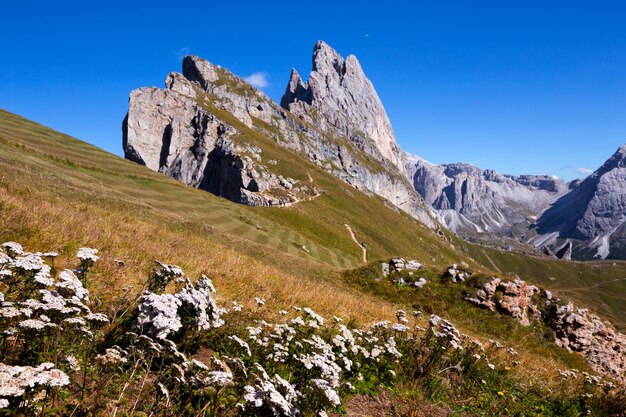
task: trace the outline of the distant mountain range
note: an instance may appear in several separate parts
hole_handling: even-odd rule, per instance
[[[507,238],[533,249],[538,254],[577,259],[626,257],[623,238],[626,234],[626,170],[624,166],[625,147],[620,148],[603,166],[583,181],[566,182],[554,177],[531,175],[511,176],[461,163],[435,165],[403,151],[396,141],[391,124],[382,103],[356,57],[350,55],[345,59],[327,44],[319,40],[313,48],[312,71],[305,82],[294,68],[279,105],[232,73],[199,57],[189,56],[184,59],[182,73],[168,74],[165,89],[141,88],[131,92],[128,114],[123,123],[125,157],[192,185],[240,203],[255,205],[293,204],[321,192],[305,182],[289,177],[288,172],[279,166],[285,162],[263,155],[253,140],[239,141],[240,136],[254,137],[254,130],[270,135],[279,146],[299,153],[355,188],[378,195],[433,228],[439,223],[461,236],[491,242]]]

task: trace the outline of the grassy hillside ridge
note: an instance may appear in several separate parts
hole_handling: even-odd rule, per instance
[[[26,193],[21,203],[27,206],[67,204],[78,207],[84,217],[91,211],[102,211],[122,222],[139,221],[158,228],[166,223],[171,230],[216,244],[226,241],[232,249],[281,272],[334,282],[340,270],[359,266],[362,250],[354,244],[343,224],[350,224],[359,239],[367,243],[369,260],[398,256],[412,257],[434,268],[444,268],[449,262],[469,261],[474,269],[487,274],[497,271],[515,273],[530,281],[568,296],[608,318],[620,329],[625,329],[624,300],[626,292],[626,264],[622,262],[569,262],[530,257],[469,244],[446,233],[447,241],[442,240],[417,221],[379,198],[365,195],[336,179],[306,160],[277,145],[273,140],[248,129],[240,140],[254,141],[269,157],[283,159],[296,172],[291,174],[306,178],[309,174],[325,194],[313,200],[288,208],[253,208],[234,204],[205,192],[185,186],[177,181],[67,136],[7,112],[0,111],[0,139],[4,219],[8,217],[7,202]],[[2,239],[18,239],[24,231],[4,220],[1,232]],[[41,193],[34,204],[36,192]]]
[[[344,224],[349,224],[359,240],[368,244],[368,268],[378,270],[378,260],[400,255],[426,263],[434,278],[453,262],[468,261],[476,272],[492,274],[492,268],[481,267],[480,253],[488,253],[497,266],[515,268],[517,261],[537,262],[517,255],[492,253],[458,240],[447,232],[441,237],[380,198],[363,194],[281,147],[276,147],[273,157],[285,159],[305,179],[310,175],[324,195],[288,208],[257,208],[240,205],[184,185],[177,181],[13,114],[0,110],[0,241],[17,240],[28,250],[43,248],[59,252],[58,265],[66,265],[80,246],[100,248],[102,257],[90,278],[93,304],[111,313],[120,298],[133,297],[141,291],[154,259],[179,264],[191,276],[208,275],[214,282],[223,300],[238,300],[255,312],[254,297],[264,297],[274,312],[294,305],[309,306],[326,316],[338,315],[357,324],[368,324],[385,319],[394,321],[396,308],[431,310],[455,322],[463,332],[485,342],[492,336],[519,352],[519,365],[510,370],[511,377],[530,385],[540,384],[557,389],[562,382],[556,370],[572,367],[589,370],[580,358],[556,347],[541,327],[524,328],[512,319],[478,309],[460,300],[460,289],[438,284],[422,294],[369,284],[367,270],[360,270],[362,250],[352,239]],[[269,138],[263,152],[271,152],[273,143]],[[119,268],[115,259],[126,260],[126,265]],[[267,138],[260,136],[253,139],[261,143]],[[596,264],[582,264],[585,270]]]
[[[309,278],[323,278],[331,281],[343,269],[356,267],[361,262],[361,250],[352,240],[344,225],[349,222],[360,240],[367,242],[372,259],[399,255],[432,260],[444,264],[462,258],[413,218],[389,207],[381,198],[366,196],[303,160],[298,160],[303,176],[310,175],[326,193],[318,198],[289,208],[254,208],[236,204],[196,189],[72,138],[7,112],[0,112],[0,162],[2,187],[3,221],[0,235],[4,240],[31,237],[23,243],[36,245],[40,240],[50,247],[54,240],[46,236],[35,236],[31,222],[46,221],[40,216],[45,210],[65,212],[67,216],[52,223],[51,227],[87,238],[75,244],[90,244],[101,247],[108,239],[121,240],[120,235],[127,234],[131,241],[125,244],[133,247],[131,228],[135,222],[171,233],[178,233],[186,239],[202,240],[217,247],[226,245],[236,252],[283,273]],[[79,218],[93,219],[95,225],[81,230]],[[108,230],[100,241],[89,233],[100,234],[105,226]],[[284,158],[298,158],[280,147]]]
[[[518,276],[573,300],[579,304],[588,306],[600,315],[606,317],[622,331],[626,331],[626,261],[572,262],[524,255],[516,252],[509,252],[467,243],[446,232],[449,244],[434,244],[445,251],[445,257],[432,257],[418,252],[417,260],[440,268],[444,258],[475,260],[474,268],[486,274]],[[280,135],[268,124],[253,118],[256,129],[249,128],[226,110],[220,108],[220,98],[196,88],[198,104],[239,130],[241,134],[235,139],[262,149],[263,158],[278,160],[277,173],[302,180],[314,165],[305,157],[296,156],[280,144]],[[268,214],[289,228],[313,230],[317,226],[319,238],[330,237],[324,228],[308,223],[309,218],[315,221],[320,214],[335,210],[338,217],[352,212],[355,204],[352,198],[335,200],[332,205],[307,205],[314,211],[303,216],[299,213],[293,216],[269,209]],[[385,253],[408,253],[391,250],[403,236],[401,232],[405,229],[394,224],[393,219],[384,221],[393,224],[392,230],[382,234],[367,229],[374,219],[382,219],[385,213],[370,213],[364,222],[357,224],[366,234],[370,259],[382,259]],[[347,146],[352,154],[374,172],[385,170],[384,166],[353,146],[350,142],[324,134],[327,141]],[[241,94],[263,94],[223,68],[219,72],[220,81],[228,84],[232,91]],[[333,177],[331,183],[324,184],[327,190],[339,185],[333,196],[343,196],[347,189],[343,183],[337,183]],[[414,246],[424,247],[431,244],[430,238],[424,241],[422,233],[412,237]],[[344,239],[342,243],[348,249],[350,243]],[[338,242],[326,242],[336,247]],[[288,112],[288,116],[300,121]],[[318,129],[314,126],[307,125],[311,129]],[[395,173],[388,171],[391,176]]]

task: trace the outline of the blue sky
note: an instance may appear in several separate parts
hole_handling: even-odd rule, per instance
[[[243,76],[265,72],[266,94],[279,101],[293,66],[304,76],[310,71],[312,45],[322,38],[343,55],[356,54],[384,102],[401,147],[436,163],[464,161],[510,174],[543,173],[570,179],[584,175],[585,168],[596,168],[626,141],[626,3],[618,1],[432,1],[402,2],[363,1],[351,4],[336,1],[290,2],[102,2],[58,1],[6,2],[0,13],[0,36],[4,40],[0,61],[0,106],[121,155],[121,123],[126,111],[128,93],[139,86],[162,86],[167,72],[180,70],[181,56],[190,51]]]

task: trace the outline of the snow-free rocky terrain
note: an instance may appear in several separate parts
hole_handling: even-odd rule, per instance
[[[583,182],[568,183],[556,177],[535,175],[510,176],[462,163],[435,165],[403,151],[396,141],[391,124],[380,99],[355,56],[342,57],[326,43],[319,41],[314,46],[311,72],[307,82],[293,69],[280,105],[227,70],[196,56],[184,58],[182,73],[169,73],[165,88],[140,88],[131,92],[128,114],[123,124],[125,154],[127,158],[169,175],[188,184],[240,203],[260,206],[289,205],[323,192],[310,184],[277,174],[274,167],[279,161],[268,159],[249,138],[255,131],[270,135],[279,145],[299,153],[334,175],[358,189],[378,195],[431,227],[437,227],[435,219],[462,237],[508,238],[535,246],[535,253],[564,258],[623,257],[621,238],[626,208],[621,202],[624,197],[624,178],[620,170],[606,165]]]

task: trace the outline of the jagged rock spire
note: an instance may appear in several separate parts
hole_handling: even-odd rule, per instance
[[[365,75],[357,58],[351,54],[344,60],[336,51],[323,41],[319,41],[314,45],[312,69],[308,82],[304,84],[297,71],[292,70],[290,80],[280,105],[301,117],[311,116],[312,109],[328,123],[336,128],[356,142],[360,143],[371,141],[378,153],[400,167],[401,162],[400,149],[396,142],[391,124],[383,106],[372,84]]]

